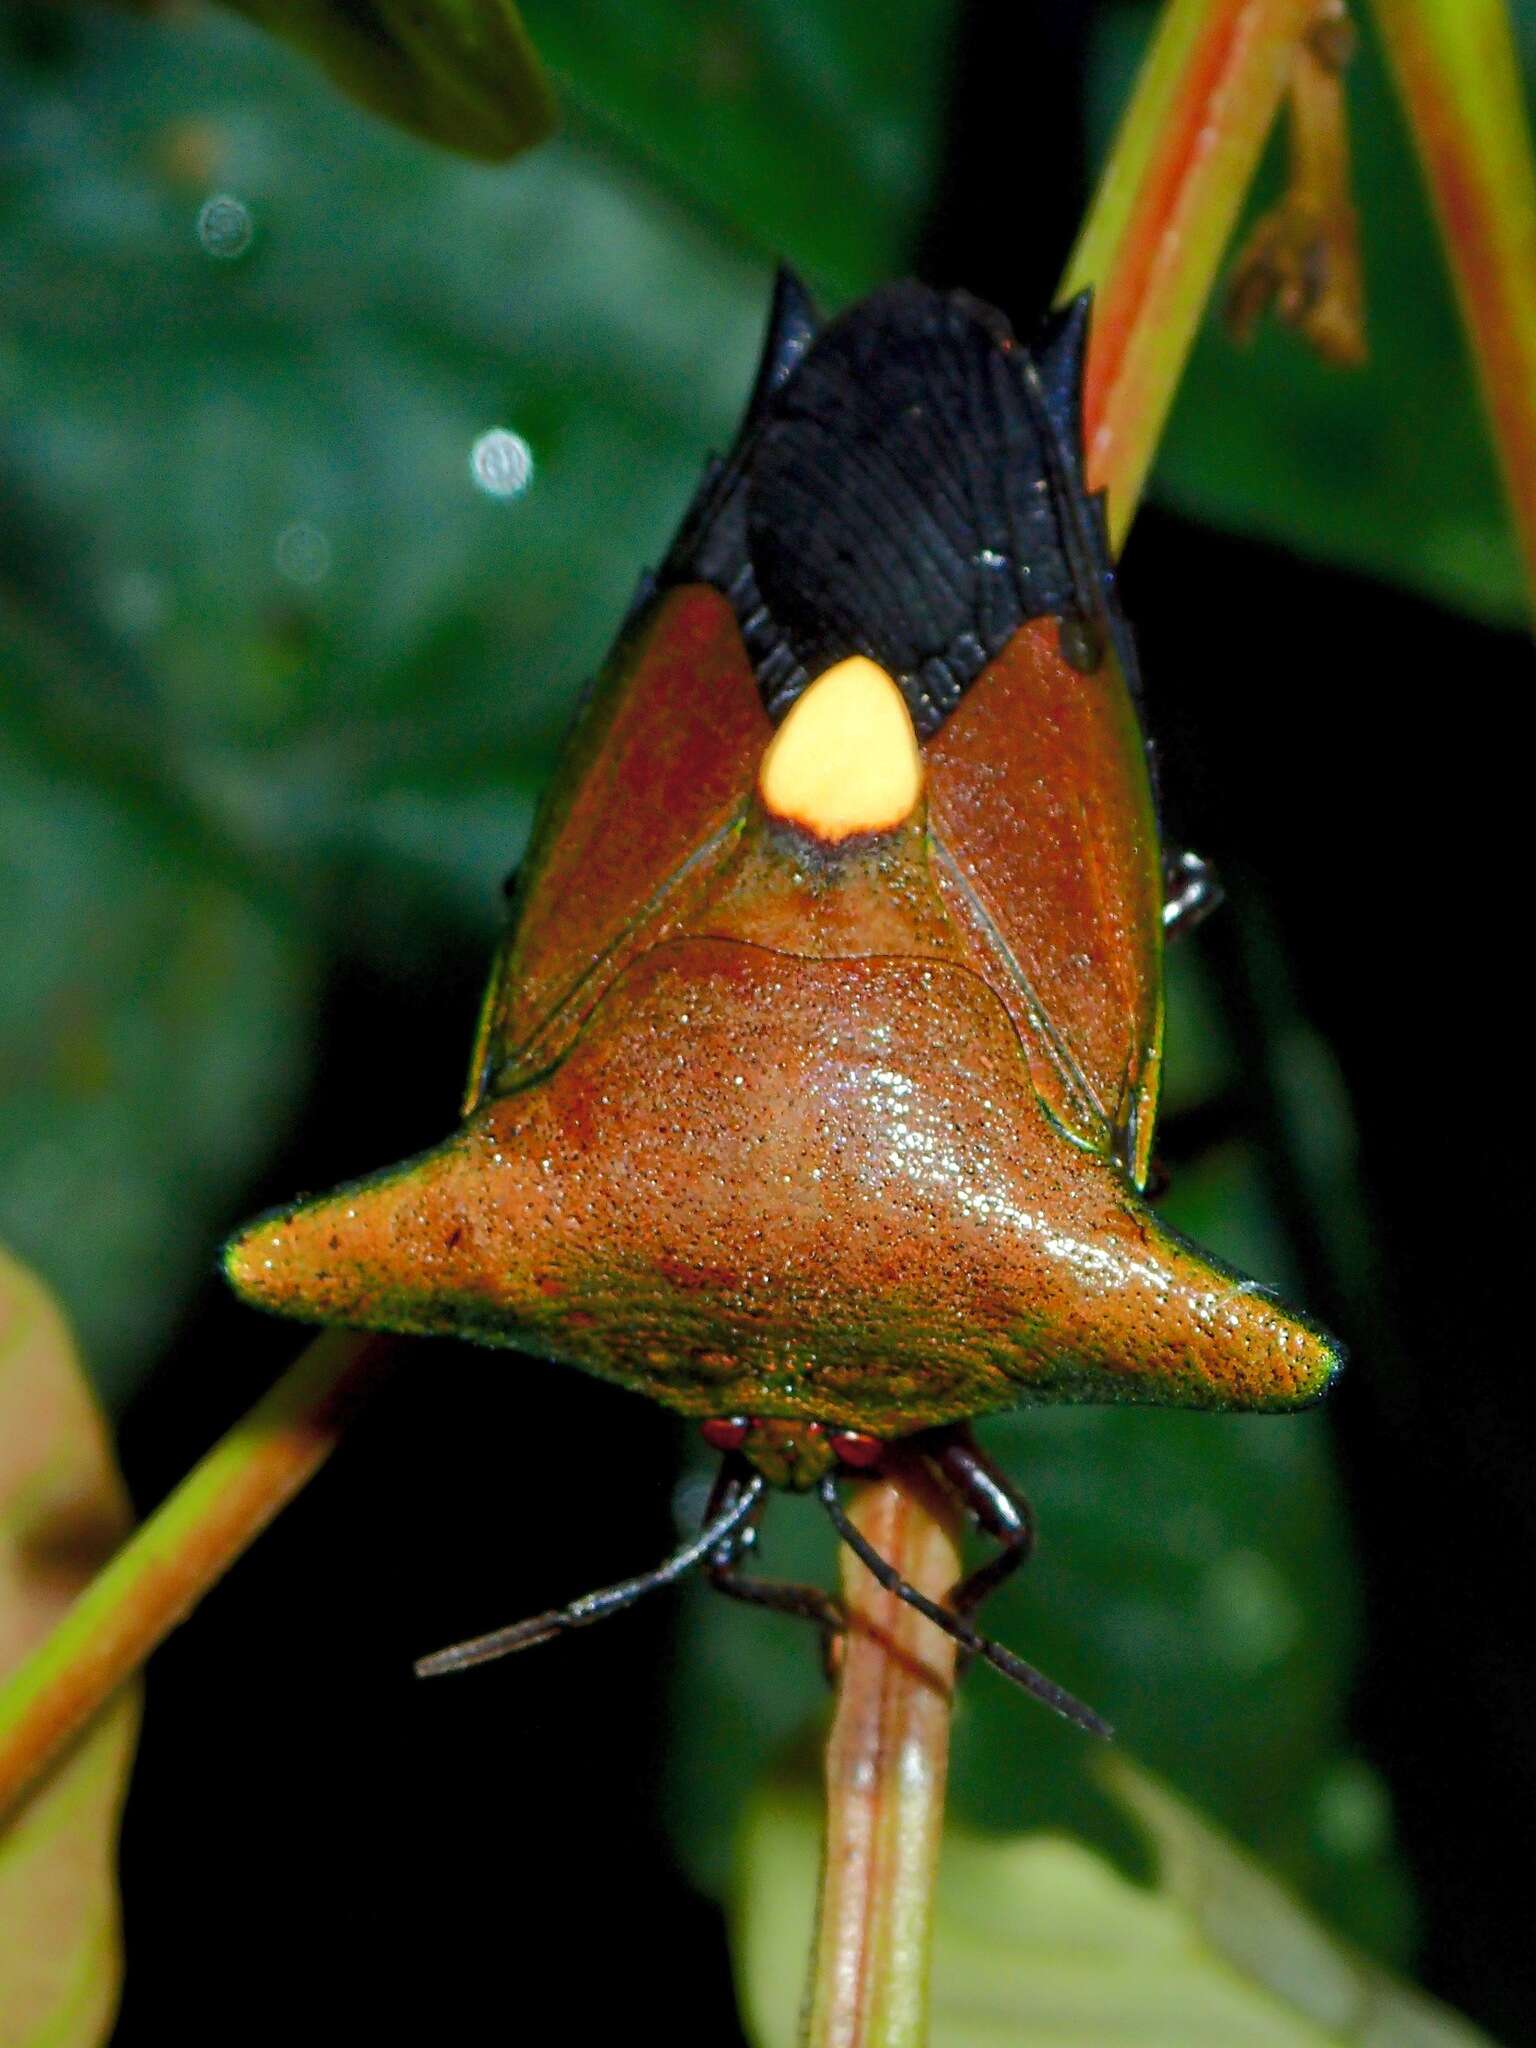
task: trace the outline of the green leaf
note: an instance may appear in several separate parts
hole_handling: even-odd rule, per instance
[[[133,1366],[164,1342],[181,1299],[207,1268],[212,1233],[291,1112],[307,1063],[308,966],[280,921],[207,864],[204,850],[128,793],[75,774],[11,722],[0,720],[0,946],[10,966],[0,986],[0,1058],[7,1084],[0,1092],[0,1229],[68,1300],[99,1362],[100,1386],[113,1396],[123,1392]]]
[[[73,66],[34,76],[32,117],[0,193],[0,269],[10,330],[0,387],[19,428],[3,451],[44,562],[73,559],[48,596],[50,617],[111,652],[112,686],[51,693],[69,741],[108,736],[260,863],[296,880],[326,863],[356,901],[359,862],[443,884],[459,917],[490,925],[499,886],[582,681],[604,652],[642,566],[663,550],[710,449],[728,437],[753,370],[771,272],[730,255],[597,152],[561,143],[508,173],[434,157],[343,109],[277,50],[212,15],[174,34],[92,17]],[[528,488],[508,498],[477,490],[470,457],[480,435],[497,427],[520,435],[532,461]],[[228,194],[249,215],[250,239],[236,260],[208,255],[196,226],[208,192]]]
[[[0,2048],[95,2048],[107,2038],[117,2003],[121,1970],[114,1864],[118,1816],[137,1729],[137,1691],[121,1697],[0,1832]],[[20,1265],[0,1251],[0,1676],[10,1671],[47,1631],[126,1532],[131,1516],[102,1423],[81,1375],[67,1329],[52,1299]]]
[[[955,10],[952,0],[893,0],[877,9],[849,0],[667,0],[641,10],[617,0],[529,0],[526,11],[540,47],[576,102],[688,195],[697,210],[717,214],[762,250],[787,257],[832,299],[848,298],[905,269],[937,181]]]
[[[1099,1774],[1124,1821],[1141,1835],[1153,1871],[1150,1884],[1133,1883],[1101,1855],[1056,1833],[1035,1830],[1003,1841],[955,1827],[946,1836],[937,1890],[932,1981],[932,2048],[1262,2048],[1474,2048],[1486,2039],[1454,2014],[1405,1986],[1323,1929],[1274,1879],[1156,1781],[1118,1755]],[[820,1824],[816,1799],[800,1787],[777,1783],[755,1801],[744,1830],[736,1879],[738,1980],[749,2032],[758,2048],[793,2048],[816,1890]]]
[[[478,158],[507,159],[547,137],[555,122],[554,104],[514,0],[229,0],[237,10],[312,56],[342,89],[364,105],[433,142]]]
[[[314,1026],[315,962],[344,953],[419,987],[448,950],[488,946],[539,789],[584,677],[603,654],[644,562],[657,560],[714,444],[726,440],[754,365],[771,273],[723,249],[598,151],[562,142],[508,173],[433,154],[343,106],[281,47],[213,13],[173,27],[81,15],[63,59],[14,55],[27,109],[0,177],[0,286],[8,311],[0,384],[6,516],[0,523],[1,938],[14,965],[0,1006],[0,1070],[6,1074],[0,1224],[62,1291],[114,1396],[155,1353],[301,1098]],[[527,443],[533,479],[511,498],[477,488],[471,451],[498,427]],[[211,254],[198,229],[211,194],[241,208],[250,231],[238,254]],[[444,1128],[462,1077],[442,1075]]]
[[[1351,141],[1366,280],[1369,363],[1359,371],[1334,370],[1317,361],[1296,337],[1268,322],[1250,348],[1234,345],[1213,309],[1189,364],[1152,476],[1153,496],[1225,529],[1246,533],[1407,586],[1494,622],[1517,624],[1524,618],[1523,581],[1472,371],[1417,163],[1365,9],[1354,11],[1363,44],[1349,75]],[[1104,137],[1127,91],[1152,10],[1135,4],[1112,15],[1092,83],[1094,108]],[[1279,186],[1279,148],[1249,212],[1256,213]],[[1525,42],[1527,92],[1536,78],[1530,36]]]

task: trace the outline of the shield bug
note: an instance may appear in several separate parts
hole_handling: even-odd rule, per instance
[[[645,581],[548,792],[485,999],[459,1131],[426,1156],[252,1223],[227,1248],[228,1277],[250,1302],[311,1321],[462,1337],[566,1360],[695,1418],[723,1461],[702,1530],[654,1572],[430,1659],[424,1670],[454,1669],[588,1623],[701,1564],[724,1589],[838,1627],[829,1595],[739,1578],[768,1485],[817,1490],[845,1540],[863,1545],[839,1506],[838,1471],[870,1471],[892,1440],[915,1441],[1000,1549],[939,1608],[897,1585],[969,1648],[1088,1726],[1095,1718],[970,1624],[976,1603],[1029,1549],[1029,1510],[968,1434],[970,1418],[1027,1402],[1145,1402],[1225,1409],[1294,1409],[1326,1388],[1340,1357],[1327,1335],[1160,1224],[1146,1199],[1162,1037],[1162,942],[1213,899],[1200,862],[1161,853],[1131,642],[1116,601],[1101,509],[1083,485],[1080,406],[1087,301],[1059,313],[1030,348],[979,302],[906,283],[884,289],[823,327],[789,274],[781,275],[756,388],[730,456],[710,468],[658,575]]]

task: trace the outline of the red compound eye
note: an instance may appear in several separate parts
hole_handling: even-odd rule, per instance
[[[857,1470],[868,1470],[877,1465],[883,1455],[884,1445],[881,1440],[860,1432],[842,1431],[833,1434],[830,1439],[835,1455],[842,1464]]]
[[[750,1429],[749,1418],[739,1417],[711,1418],[700,1424],[700,1434],[711,1447],[723,1452],[738,1450],[744,1444]]]

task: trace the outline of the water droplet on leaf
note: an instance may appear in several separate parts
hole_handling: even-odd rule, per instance
[[[508,499],[517,497],[528,487],[533,475],[533,457],[527,442],[518,433],[502,428],[494,428],[480,435],[471,449],[470,464],[473,479],[479,488],[493,497]]]
[[[228,194],[217,194],[206,200],[198,212],[196,228],[199,241],[207,254],[221,260],[234,260],[245,254],[253,239],[254,224],[249,210],[242,201]]]
[[[314,525],[304,521],[296,521],[287,526],[278,534],[274,547],[274,561],[278,571],[290,581],[304,587],[312,587],[320,583],[329,572],[332,560],[331,543],[326,534]]]

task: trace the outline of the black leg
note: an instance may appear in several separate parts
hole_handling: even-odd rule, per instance
[[[757,1510],[765,1483],[759,1475],[749,1474],[721,1512],[708,1516],[699,1534],[651,1571],[608,1588],[584,1596],[567,1605],[419,1659],[415,1667],[418,1676],[428,1677],[468,1668],[535,1645],[574,1628],[586,1626],[628,1606],[649,1593],[670,1585],[731,1541]]]
[[[1165,854],[1163,924],[1165,938],[1172,939],[1183,936],[1203,922],[1224,901],[1224,892],[1213,868],[1199,854],[1187,850]]]
[[[937,1604],[912,1585],[872,1547],[842,1510],[835,1476],[829,1473],[820,1482],[819,1495],[842,1540],[853,1550],[882,1587],[921,1614],[955,1640],[970,1655],[979,1656],[1047,1706],[1085,1730],[1110,1740],[1113,1732],[1099,1715],[1006,1647],[977,1633],[968,1622],[948,1607]]]
[[[708,1556],[705,1570],[713,1588],[732,1599],[813,1622],[823,1633],[825,1646],[844,1631],[846,1620],[840,1602],[820,1588],[805,1584],[740,1576],[739,1569],[743,1557],[755,1546],[757,1513],[762,1508],[760,1499],[757,1510]],[[728,1455],[721,1464],[706,1510],[706,1523],[725,1513],[751,1480],[743,1461]]]
[[[956,1494],[976,1526],[1002,1546],[996,1556],[961,1580],[950,1593],[947,1604],[961,1616],[972,1614],[989,1594],[1025,1562],[1034,1548],[1035,1532],[1033,1512],[1025,1498],[975,1441],[967,1425],[958,1424],[928,1432],[915,1439],[915,1447],[934,1464]]]

